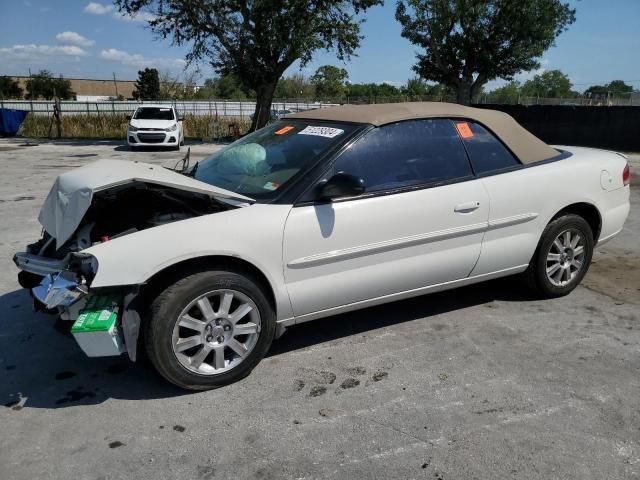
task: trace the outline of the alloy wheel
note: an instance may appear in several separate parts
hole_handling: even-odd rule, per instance
[[[575,279],[584,266],[585,250],[585,245],[583,234],[578,230],[573,228],[561,232],[554,240],[550,247],[546,257],[546,272],[548,280],[555,286],[564,287]]]
[[[189,371],[203,375],[216,375],[231,370],[244,361],[256,345],[260,334],[261,320],[259,311],[255,303],[244,293],[229,289],[221,289],[212,291],[199,296],[189,303],[179,316],[174,326],[172,336],[172,346],[174,354],[181,365]]]

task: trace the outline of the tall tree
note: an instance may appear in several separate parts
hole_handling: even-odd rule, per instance
[[[572,98],[577,96],[577,93],[572,90],[573,86],[568,76],[559,70],[551,70],[534,76],[533,79],[526,81],[521,88],[520,92],[523,96],[530,97],[555,98]]]
[[[345,83],[348,78],[347,70],[330,65],[325,65],[318,68],[314,74],[310,79],[310,82],[316,87],[316,97],[328,99],[329,98],[339,98],[343,96],[345,92]]]
[[[22,97],[23,91],[19,84],[16,80],[11,77],[5,76],[0,76],[0,98],[11,99],[17,99]]]
[[[149,24],[154,32],[165,38],[170,37],[176,45],[190,45],[191,49],[187,57],[188,62],[208,60],[219,73],[232,73],[237,75],[247,87],[255,90],[257,97],[255,113],[253,117],[252,130],[264,126],[270,118],[270,107],[277,83],[287,68],[297,60],[303,65],[308,63],[315,52],[321,49],[334,50],[339,60],[348,59],[360,44],[360,22],[355,15],[374,5],[381,4],[383,0],[334,0],[330,1],[282,0],[114,0],[121,13],[135,14],[144,10],[155,15]]]
[[[135,83],[135,89],[133,93],[134,98],[141,100],[154,100],[159,99],[161,91],[160,86],[159,71],[154,68],[145,68],[144,70],[138,71],[138,78]]]
[[[512,80],[504,85],[493,90],[488,94],[488,98],[490,102],[501,101],[499,102],[511,101],[518,98],[521,92],[521,88],[522,86],[520,82],[515,80]]]
[[[607,84],[603,85],[596,85],[592,86],[585,90],[585,94],[598,95],[607,95],[613,98],[628,98],[633,91],[633,87],[627,84],[622,80],[614,80]]]
[[[274,94],[275,98],[284,99],[296,99],[301,98],[310,99],[315,96],[315,86],[309,82],[311,81],[299,72],[288,77],[284,77],[279,80]]]
[[[30,78],[26,84],[27,94],[27,98],[33,99],[42,98],[49,100],[56,96],[62,99],[72,99],[75,95],[71,88],[71,82],[65,79],[61,76],[58,78],[54,78],[52,73],[47,70],[41,70]]]
[[[554,43],[556,37],[575,21],[575,10],[561,0],[528,0],[524,1],[502,0],[397,0],[396,19],[402,24],[402,36],[426,50],[418,55],[414,70],[423,78],[442,83],[456,90],[458,103],[469,104],[487,82],[498,77],[511,80],[516,73],[539,68],[538,58]]]

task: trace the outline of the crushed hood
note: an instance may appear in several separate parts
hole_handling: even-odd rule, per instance
[[[56,248],[60,248],[74,233],[91,204],[94,193],[116,186],[134,182],[142,182],[204,194],[229,203],[254,203],[253,199],[200,181],[157,165],[139,162],[105,159],[70,171],[58,176],[41,209],[38,220],[47,232],[56,239]]]

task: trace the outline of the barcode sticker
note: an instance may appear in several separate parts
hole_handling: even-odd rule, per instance
[[[333,138],[345,132],[344,130],[336,128],[329,127],[315,126],[307,126],[301,131],[297,133],[301,135],[306,135],[319,136],[327,138]]]

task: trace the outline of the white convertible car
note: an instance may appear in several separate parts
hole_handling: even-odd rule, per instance
[[[134,361],[138,347],[143,347],[158,371],[172,383],[195,391],[223,385],[247,375],[287,326],[343,312],[519,273],[541,296],[555,297],[569,294],[585,276],[595,247],[620,233],[629,211],[629,166],[623,154],[593,149],[548,146],[503,113],[442,103],[397,104],[335,107],[293,114],[243,138],[192,166],[186,160],[178,172],[139,162],[101,160],[59,176],[39,213],[44,237],[15,256],[21,285],[32,290],[36,305],[74,323],[72,332],[88,356],[127,354]]]

